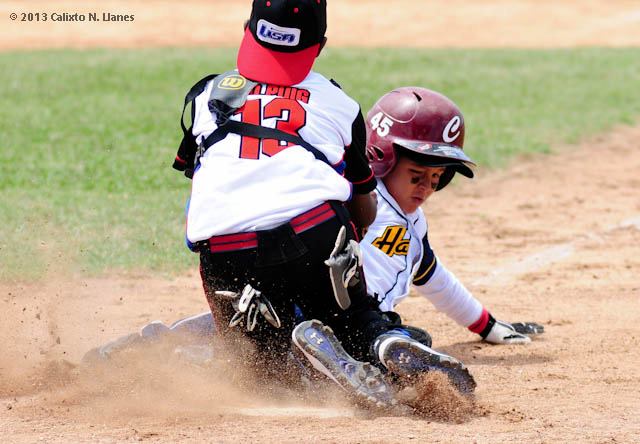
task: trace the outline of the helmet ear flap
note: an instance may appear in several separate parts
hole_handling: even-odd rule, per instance
[[[371,143],[366,147],[366,155],[375,176],[379,178],[383,177],[391,171],[396,162],[396,155],[394,149],[390,144],[383,140],[384,144],[382,147]]]
[[[369,145],[366,149],[366,154],[368,159],[370,163],[373,162],[379,162],[384,160],[385,156],[384,151],[380,148],[374,145]]]
[[[449,184],[455,174],[455,168],[451,166],[447,166],[444,172],[440,177],[438,185],[435,191],[439,191]]]

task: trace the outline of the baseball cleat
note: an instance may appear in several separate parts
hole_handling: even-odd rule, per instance
[[[157,340],[161,338],[165,335],[170,332],[170,329],[164,324],[160,321],[156,320],[144,326],[140,331],[140,335],[143,339],[150,340]]]
[[[129,351],[134,350],[138,347],[142,347],[153,342],[158,342],[170,333],[170,329],[160,321],[153,321],[142,328],[139,333],[132,333],[113,340],[102,346],[92,349],[83,356],[82,362],[88,363],[105,362],[117,355]]]
[[[83,357],[81,361],[86,364],[92,364],[109,361],[112,357],[118,355],[124,351],[131,350],[143,343],[144,341],[139,333],[133,333],[123,336],[104,345],[90,350]]]
[[[436,351],[413,339],[405,336],[389,334],[383,334],[375,340],[374,349],[382,364],[393,374],[401,378],[410,378],[423,373],[437,371],[446,374],[449,380],[461,393],[469,394],[474,391],[476,384],[473,377],[461,362],[452,357]]]
[[[292,332],[292,338],[294,343],[311,363],[313,367],[334,381],[354,399],[359,404],[381,408],[389,408],[396,405],[393,388],[388,386],[379,369],[369,363],[355,360],[343,348],[331,329],[315,319],[298,324]]]

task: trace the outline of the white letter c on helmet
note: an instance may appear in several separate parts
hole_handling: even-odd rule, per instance
[[[455,115],[449,122],[445,127],[443,133],[443,141],[446,143],[451,143],[455,141],[459,137],[460,133],[461,120],[460,116]]]

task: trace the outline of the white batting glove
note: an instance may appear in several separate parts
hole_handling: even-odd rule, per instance
[[[281,322],[275,310],[269,300],[259,291],[248,284],[244,288],[242,294],[230,291],[217,291],[213,294],[220,298],[231,302],[233,307],[236,312],[229,323],[229,327],[233,327],[243,324],[246,326],[247,331],[252,332],[256,327],[258,320],[258,314],[260,314],[273,326],[277,328],[281,328]]]
[[[496,320],[494,325],[484,339],[487,342],[494,344],[526,344],[531,342],[531,339],[527,336],[516,331],[514,327],[510,324],[502,321]]]
[[[352,287],[360,282],[360,270],[363,260],[361,251],[358,242],[351,240],[347,241],[346,227],[342,226],[339,231],[333,250],[329,258],[323,262],[329,267],[331,281],[337,303],[345,311],[351,304],[350,296],[348,291],[348,287]]]

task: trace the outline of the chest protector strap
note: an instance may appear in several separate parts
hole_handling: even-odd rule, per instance
[[[184,114],[188,105],[194,101],[196,97],[202,93],[209,81],[216,78],[219,74],[212,74],[203,78],[193,85],[185,97],[180,123],[183,134],[173,165],[174,169],[184,172],[185,176],[192,178],[197,146],[196,141],[192,134],[193,124],[195,116],[195,108],[192,104],[191,111],[191,125],[187,128],[184,121]]]
[[[313,154],[315,158],[333,167],[327,158],[322,152],[299,136],[275,129],[233,120],[231,118],[237,110],[244,106],[248,96],[257,84],[241,76],[235,70],[219,75],[211,75],[202,79],[193,86],[185,98],[181,119],[181,127],[183,131],[183,137],[173,167],[180,171],[184,171],[185,176],[192,178],[195,169],[198,165],[200,157],[212,146],[226,137],[230,133],[262,139],[272,139],[289,142],[303,147]],[[216,123],[219,127],[198,146],[192,133],[193,123],[188,129],[184,123],[184,113],[188,104],[193,102],[197,96],[201,94],[210,80],[214,81],[208,103],[209,110],[216,115]],[[195,116],[195,108],[192,103],[191,113],[192,123]]]

